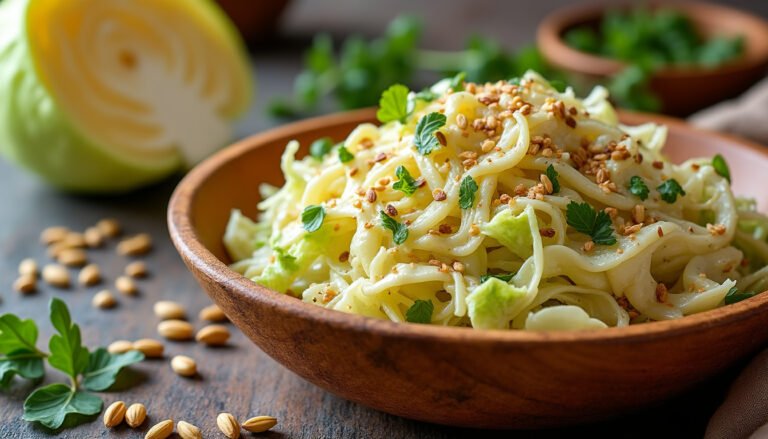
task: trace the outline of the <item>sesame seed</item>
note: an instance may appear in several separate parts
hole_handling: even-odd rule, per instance
[[[443,201],[447,199],[447,195],[442,189],[438,188],[436,188],[433,192],[433,199],[436,201]]]
[[[456,118],[456,122],[458,127],[463,130],[467,128],[467,119],[465,115],[460,113],[459,113]]]

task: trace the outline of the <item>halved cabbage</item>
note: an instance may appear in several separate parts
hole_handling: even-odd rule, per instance
[[[155,181],[181,168],[195,163],[231,139],[232,121],[248,107],[253,87],[249,66],[240,38],[223,12],[210,0],[107,1],[103,0],[6,0],[0,4],[0,152],[11,160],[37,173],[50,183],[63,189],[84,192],[123,191]]]

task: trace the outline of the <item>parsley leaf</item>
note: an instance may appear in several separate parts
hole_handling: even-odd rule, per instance
[[[611,245],[616,244],[617,240],[613,235],[614,229],[609,215],[604,210],[597,211],[587,203],[579,203],[572,201],[567,206],[566,216],[568,225],[572,227],[578,232],[586,234],[590,236],[595,244],[606,245]]]
[[[333,146],[332,140],[328,137],[324,137],[314,141],[310,146],[309,152],[312,157],[322,162],[323,157],[328,154],[331,150]]]
[[[648,198],[649,193],[649,189],[642,178],[638,176],[634,176],[630,178],[628,189],[631,193],[639,198],[644,201]]]
[[[94,391],[103,391],[109,388],[115,383],[118,373],[125,367],[143,360],[145,355],[138,351],[131,351],[120,354],[112,354],[103,348],[99,348],[90,355],[87,368],[83,373],[83,379],[82,384],[86,389]]]
[[[723,177],[731,184],[731,177],[729,167],[724,157],[720,154],[716,154],[712,160],[712,165],[715,170],[717,174]]]
[[[354,159],[354,155],[350,152],[342,145],[340,145],[338,151],[339,161],[340,159],[341,163],[346,163]]]
[[[552,193],[555,194],[560,191],[560,184],[558,178],[559,175],[551,163],[546,169],[546,175],[549,179],[552,184],[553,189]]]
[[[514,277],[515,273],[501,274],[492,274],[488,273],[488,274],[481,275],[480,280],[480,284],[484,283],[488,280],[492,278],[496,278],[501,280],[505,282],[508,282]]]
[[[383,211],[380,211],[380,217],[383,227],[391,231],[392,231],[393,237],[394,242],[399,245],[405,242],[409,234],[409,232],[406,226],[398,222]]]
[[[426,115],[420,118],[417,124],[414,142],[417,149],[422,155],[428,155],[435,149],[439,147],[439,142],[435,134],[437,130],[446,124],[446,115],[434,112]]]
[[[57,330],[58,334],[53,336],[49,342],[49,349],[51,353],[48,361],[51,366],[64,372],[75,381],[77,376],[87,368],[89,359],[89,354],[88,349],[82,346],[80,330],[78,325],[72,323],[68,309],[62,300],[57,298],[52,298],[50,304],[50,318],[54,328]]]
[[[36,343],[38,336],[38,328],[34,321],[30,320],[22,320],[14,314],[6,314],[0,317],[0,353],[8,354],[15,350],[24,349],[36,351]]]
[[[737,287],[732,287],[724,297],[724,302],[726,305],[736,303],[741,301],[753,297],[758,293],[752,292],[744,292],[740,291]]]
[[[464,83],[467,76],[467,72],[460,72],[454,76],[451,80],[449,86],[454,92],[464,91]]]
[[[28,379],[38,379],[43,377],[44,373],[43,356],[38,352],[31,351],[26,349],[20,349],[8,353],[0,357],[0,388],[6,387],[14,376],[18,374],[22,377]]]
[[[656,188],[659,193],[664,201],[671,204],[675,202],[678,196],[685,196],[686,194],[680,184],[674,179],[668,179]]]
[[[459,205],[461,209],[468,209],[472,207],[474,203],[475,199],[475,194],[479,188],[477,184],[471,176],[467,176],[460,182]]]
[[[396,176],[399,180],[393,183],[392,189],[402,191],[406,196],[410,196],[418,189],[418,185],[409,172],[404,166],[401,165],[396,168],[395,173]]]
[[[62,426],[67,416],[71,414],[90,415],[95,415],[101,412],[103,402],[99,397],[79,391],[62,383],[56,383],[35,390],[25,401],[23,419],[27,421],[36,421],[51,429],[56,429]]]
[[[431,323],[432,314],[434,310],[434,306],[431,300],[420,300],[416,299],[406,312],[406,321],[412,323],[418,323],[427,324]]]
[[[319,205],[310,205],[305,207],[301,215],[301,219],[305,230],[310,233],[318,230],[322,226],[325,216],[325,212],[323,206]]]
[[[405,122],[408,113],[408,97],[409,89],[405,86],[401,84],[394,84],[382,93],[379,103],[379,108],[377,112],[377,118],[380,122],[385,123],[392,121],[396,121]]]
[[[414,100],[421,100],[426,102],[430,102],[434,100],[439,96],[438,94],[433,92],[430,89],[426,88],[421,91],[415,94],[414,96]]]
[[[0,355],[0,387],[6,387],[16,374],[28,379],[38,379],[44,375],[43,359],[45,355],[36,348],[36,344],[38,336],[38,330],[36,324],[31,320],[23,320],[12,314],[6,314],[0,317]]]

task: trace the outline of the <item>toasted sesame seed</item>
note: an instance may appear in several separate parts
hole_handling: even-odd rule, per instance
[[[366,192],[366,201],[369,203],[373,203],[377,200],[377,196],[376,191],[372,188]]]
[[[456,123],[459,128],[463,130],[467,128],[467,119],[465,115],[461,113],[459,113],[456,117]]]
[[[540,180],[544,187],[547,194],[552,194],[554,189],[553,188],[553,184],[549,178],[546,174],[541,174],[540,176]]]
[[[440,131],[436,131],[435,133],[435,137],[437,138],[439,143],[443,146],[446,146],[447,144],[447,140],[444,134]]]

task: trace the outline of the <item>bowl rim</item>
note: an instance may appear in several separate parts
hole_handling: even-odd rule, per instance
[[[566,43],[561,36],[564,30],[578,23],[597,18],[603,14],[607,8],[631,8],[635,3],[623,2],[614,5],[604,3],[574,4],[557,9],[547,15],[540,23],[537,29],[537,43],[545,57],[554,64],[583,74],[602,76],[618,73],[628,65],[623,61],[586,52],[573,48]],[[694,76],[703,77],[724,75],[740,71],[752,69],[768,62],[768,43],[760,52],[751,54],[747,50],[746,55],[724,64],[710,68],[691,66],[665,66],[653,72],[655,78],[685,78]],[[733,7],[705,2],[682,1],[662,4],[652,1],[649,6],[670,8],[682,11],[701,11],[712,14],[726,14],[739,17],[749,24],[750,28],[761,31],[768,40],[768,22],[755,15]],[[744,41],[749,45],[749,39]]]
[[[317,324],[330,325],[342,330],[373,332],[378,335],[405,338],[415,338],[455,342],[471,341],[477,343],[507,343],[541,345],[575,342],[613,343],[618,342],[636,342],[651,338],[668,338],[748,319],[759,313],[768,312],[768,293],[762,293],[743,301],[673,320],[591,330],[550,331],[500,330],[478,330],[471,328],[416,324],[405,324],[327,309],[263,287],[231,269],[202,244],[198,238],[190,216],[195,194],[222,165],[235,160],[249,151],[278,140],[287,140],[298,133],[314,131],[332,125],[368,122],[375,119],[375,109],[368,108],[312,118],[280,126],[245,138],[221,150],[194,167],[176,187],[168,205],[167,218],[170,237],[186,264],[212,281],[218,283],[238,300],[254,300],[265,306],[309,320]],[[713,136],[768,157],[766,148],[744,139],[692,126],[679,119],[651,114],[620,111],[622,119],[633,124],[651,118],[660,123],[709,136]]]

